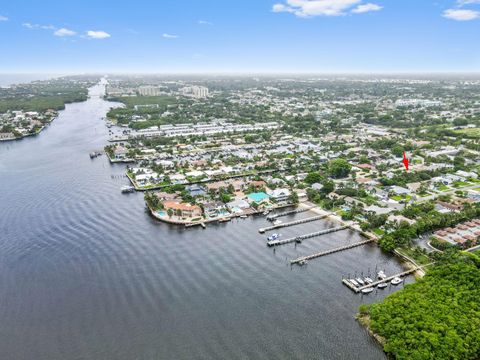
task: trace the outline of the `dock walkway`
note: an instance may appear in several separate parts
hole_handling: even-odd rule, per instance
[[[295,237],[285,239],[281,240],[276,240],[268,241],[267,244],[270,247],[282,245],[294,242],[300,242],[306,239],[316,237],[330,233],[340,231],[348,228],[348,226],[339,226],[341,227],[330,228],[319,231],[312,233],[302,235]]]
[[[306,261],[331,254],[349,249],[360,246],[370,243],[374,241],[373,239],[370,239],[363,241],[336,248],[329,250],[321,252],[307,256],[301,257],[290,261],[290,264],[294,264],[303,263]],[[343,227],[347,229],[348,226]]]
[[[262,233],[276,229],[281,228],[297,225],[301,224],[315,221],[323,219],[329,216],[331,214],[326,214],[324,215],[320,215],[307,218],[279,224],[275,225],[269,227],[261,228],[258,230],[261,234]]]

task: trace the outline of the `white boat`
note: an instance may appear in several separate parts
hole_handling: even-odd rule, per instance
[[[382,280],[386,278],[387,277],[383,270],[382,270],[380,271],[379,271],[377,275],[378,277],[378,279]]]
[[[265,216],[269,214],[270,211],[269,210],[265,210],[263,213],[264,216],[265,214]]]
[[[366,288],[361,290],[361,291],[363,294],[367,294],[373,292],[374,288],[373,287],[370,287]]]
[[[395,277],[395,278],[391,280],[391,284],[393,285],[397,285],[403,282],[403,280],[401,278],[397,277]]]
[[[387,287],[389,285],[386,283],[379,283],[377,287],[381,289],[383,289]]]
[[[307,260],[301,259],[303,260],[301,260],[297,263],[301,266],[303,266],[307,264]]]
[[[242,215],[239,217],[244,219],[248,217],[247,215]]]
[[[361,285],[363,285],[361,286],[365,285],[365,281],[364,283],[363,279],[359,278],[354,279]]]
[[[355,286],[358,287],[359,286],[358,282],[354,279],[349,279],[350,283],[351,283]]]
[[[280,220],[275,220],[273,223],[273,225],[278,225],[282,224],[282,221]]]
[[[132,186],[128,186],[128,185],[126,186],[122,186],[121,191],[123,193],[131,193],[135,191],[135,188]]]
[[[281,236],[279,234],[275,233],[273,234],[267,238],[269,240],[267,241],[272,241],[277,239]]]
[[[370,284],[374,282],[373,281],[370,277],[365,277],[364,279],[366,283]]]

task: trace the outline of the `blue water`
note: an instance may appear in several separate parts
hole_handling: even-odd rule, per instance
[[[207,225],[207,229],[172,226],[157,221],[146,212],[142,193],[123,195],[119,189],[129,181],[124,177],[125,165],[110,165],[105,156],[90,160],[88,153],[102,149],[109,134],[102,118],[112,104],[101,99],[103,87],[95,87],[88,102],[67,105],[66,110],[39,136],[0,145],[0,360],[43,360],[100,359],[104,360],[201,359],[385,359],[382,350],[354,318],[360,303],[380,300],[397,288],[379,290],[367,296],[355,295],[340,282],[348,274],[374,272],[376,267],[392,274],[403,269],[395,259],[382,253],[373,244],[311,261],[304,267],[289,267],[290,259],[358,241],[359,235],[347,230],[305,241],[299,245],[291,244],[274,250],[266,247],[265,239],[268,234],[260,235],[257,229],[269,224],[262,215],[215,225]],[[331,221],[319,221],[280,230],[284,238],[335,226]],[[281,219],[287,221],[314,214],[303,213]]]

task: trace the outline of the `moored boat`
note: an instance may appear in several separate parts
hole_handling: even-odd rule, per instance
[[[397,285],[403,282],[403,281],[404,280],[399,277],[395,277],[395,278],[391,280],[391,284],[393,285]]]
[[[380,271],[379,271],[377,275],[378,277],[378,279],[382,280],[386,278],[387,277],[384,271],[382,270]]]
[[[354,279],[362,286],[365,285],[365,281],[364,283],[363,279],[359,278]]]
[[[273,234],[267,238],[268,241],[272,241],[278,239],[280,235],[276,233]]]
[[[122,186],[121,191],[123,193],[131,193],[135,191],[135,188],[132,186],[128,186],[128,185],[126,186]]]
[[[362,294],[367,294],[373,292],[374,288],[373,287],[369,287],[361,290]]]

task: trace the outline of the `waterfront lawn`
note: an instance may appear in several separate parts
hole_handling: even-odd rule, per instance
[[[414,260],[418,265],[425,265],[431,263],[432,261],[425,253],[420,250],[420,248],[407,248],[404,247],[400,248],[395,249],[401,254],[409,258]]]

